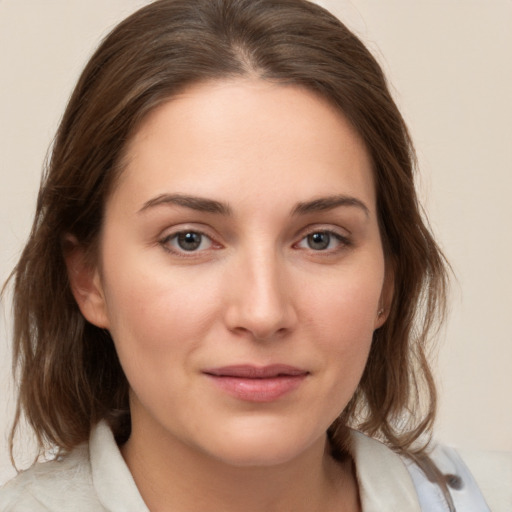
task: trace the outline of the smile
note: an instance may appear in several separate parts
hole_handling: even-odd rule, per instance
[[[244,401],[264,403],[274,401],[298,388],[310,372],[287,365],[273,365],[262,367],[247,365],[236,365],[204,370],[203,372],[218,388],[234,397]]]

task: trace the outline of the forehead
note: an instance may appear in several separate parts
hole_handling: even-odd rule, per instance
[[[331,195],[334,183],[346,189],[338,192],[365,195],[366,202],[375,203],[371,160],[363,142],[342,113],[320,96],[303,88],[258,80],[238,79],[237,80],[202,83],[189,88],[154,110],[143,122],[129,143],[126,152],[125,165],[118,188],[128,183],[139,195],[178,191],[209,195],[223,192],[223,188],[232,186],[234,180],[240,181],[240,194],[254,194],[266,189],[292,190],[297,195]],[[156,190],[168,187],[174,190]]]

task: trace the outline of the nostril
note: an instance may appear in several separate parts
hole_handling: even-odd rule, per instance
[[[230,327],[230,331],[242,337],[249,337],[256,341],[262,342],[269,341],[273,341],[284,338],[291,329],[287,326],[277,326],[273,323],[257,322],[250,323],[247,321],[241,325],[235,325]]]

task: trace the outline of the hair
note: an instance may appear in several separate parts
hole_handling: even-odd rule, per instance
[[[123,154],[136,129],[149,113],[191,84],[215,80],[249,77],[305,88],[328,100],[347,118],[362,139],[372,159],[380,228],[387,265],[393,270],[394,294],[386,323],[375,332],[367,364],[355,394],[328,432],[334,451],[342,452],[348,425],[384,441],[398,452],[421,454],[424,447],[414,450],[414,443],[422,434],[431,432],[436,406],[436,391],[427,358],[429,344],[445,311],[447,276],[445,260],[433,238],[417,200],[414,183],[416,160],[406,125],[391,96],[381,68],[362,42],[325,9],[304,0],[158,0],[144,7],[119,24],[104,40],[84,69],[62,118],[42,179],[32,231],[13,274],[14,335],[14,369],[19,388],[17,408],[10,439],[12,456],[15,433],[23,415],[34,430],[41,454],[50,445],[66,452],[87,439],[94,424],[105,418],[120,443],[130,436],[129,388],[109,333],[85,321],[71,293],[64,257],[66,241],[71,234],[95,261],[105,204],[123,168]]]

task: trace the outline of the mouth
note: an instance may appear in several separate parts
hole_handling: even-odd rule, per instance
[[[290,393],[299,387],[309,374],[308,371],[288,365],[277,364],[268,366],[238,365],[228,366],[203,370],[203,374],[220,390],[242,401],[257,402],[272,402]]]

